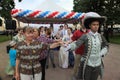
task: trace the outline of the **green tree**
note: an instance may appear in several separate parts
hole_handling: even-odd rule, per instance
[[[14,1],[15,0],[2,0],[0,4],[1,4],[2,9],[0,11],[0,15],[6,19],[11,19],[11,11],[14,7],[15,6]]]
[[[15,6],[14,0],[1,0],[0,3],[0,5],[2,9],[0,11],[0,15],[6,19],[11,19],[11,11]],[[23,0],[18,0],[20,2]]]
[[[20,2],[23,0],[18,0]]]
[[[107,16],[107,20],[108,19],[106,23],[108,24],[106,25],[111,25],[111,26],[115,24],[120,24],[120,0],[74,0],[74,2],[73,11],[80,12],[86,12],[93,11],[99,13],[101,15]]]

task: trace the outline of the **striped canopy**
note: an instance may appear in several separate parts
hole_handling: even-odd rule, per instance
[[[35,23],[39,24],[40,23],[45,23],[45,24],[49,23],[47,24],[52,23],[58,23],[56,24],[61,23],[73,23],[80,20],[84,14],[85,13],[72,12],[68,12],[64,11],[66,12],[52,11],[46,11],[38,10],[32,11],[34,10],[27,10],[17,9],[13,9],[11,12],[12,17],[14,17],[21,21],[25,23]]]

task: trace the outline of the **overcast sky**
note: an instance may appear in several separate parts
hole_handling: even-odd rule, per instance
[[[20,9],[27,9],[31,10],[34,9],[44,1],[45,0],[22,0],[22,2],[18,2],[18,0],[15,0],[15,8]],[[52,0],[53,1],[57,4],[64,8],[65,9],[69,11],[73,10],[73,0]],[[46,0],[46,1],[47,1],[48,0]],[[43,5],[44,5],[44,4],[43,3]],[[50,1],[50,0],[49,0],[49,1]]]

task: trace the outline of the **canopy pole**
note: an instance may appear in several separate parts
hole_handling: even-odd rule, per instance
[[[20,28],[21,27],[20,22],[18,19],[18,28]]]

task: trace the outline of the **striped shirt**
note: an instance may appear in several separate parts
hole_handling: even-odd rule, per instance
[[[50,44],[54,42],[53,39],[51,39],[45,36],[46,35],[42,35],[38,38],[37,39],[37,40],[46,44]],[[46,58],[48,54],[48,50],[43,50],[40,55],[41,58],[39,59],[41,60]]]
[[[39,62],[40,56],[40,52],[41,54],[42,50],[50,48],[49,47],[49,46],[44,44],[44,43],[38,41],[34,41],[28,45],[27,46],[26,42],[22,41],[23,42],[19,42],[17,46],[17,59],[21,60],[20,61],[20,73],[30,75],[32,75],[34,70],[34,74],[36,74],[41,72],[41,66]]]

